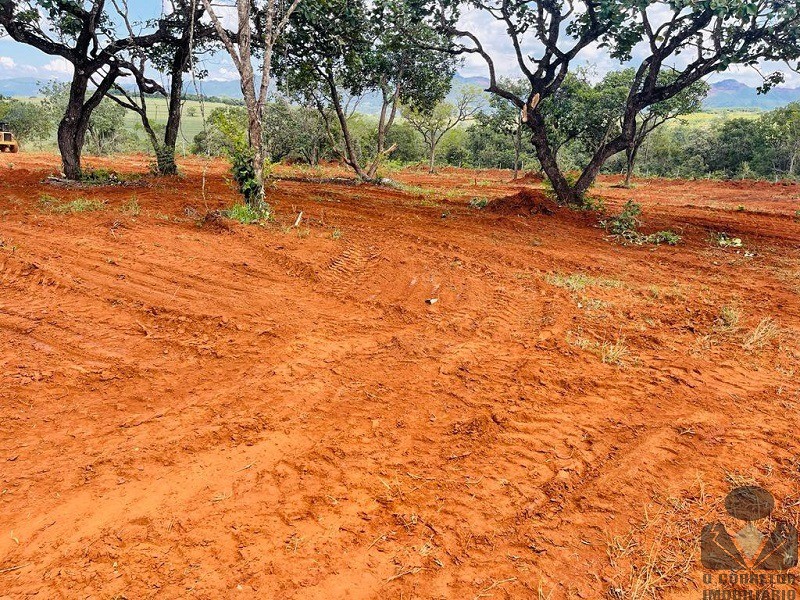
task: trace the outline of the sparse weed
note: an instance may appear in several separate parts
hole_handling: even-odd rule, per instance
[[[67,214],[89,212],[101,210],[105,208],[105,203],[101,201],[93,199],[80,198],[70,201],[63,201],[46,194],[40,195],[40,203],[43,209],[54,214]]]
[[[618,288],[623,286],[622,282],[614,279],[600,278],[591,276],[581,273],[570,274],[568,275],[558,273],[546,276],[546,281],[552,285],[564,288],[574,292],[580,291],[588,287],[595,287]]]
[[[655,245],[664,244],[674,246],[678,244],[682,239],[680,235],[668,230],[659,231],[641,238],[642,242]]]
[[[713,232],[711,235],[711,240],[714,245],[721,247],[726,247],[739,248],[743,246],[743,243],[741,238],[734,237],[725,232]]]
[[[115,185],[121,183],[123,180],[115,171],[98,167],[97,169],[86,169],[81,172],[80,178],[80,182],[95,185]]]
[[[49,210],[53,207],[61,204],[61,201],[53,196],[48,194],[41,194],[39,197],[39,203],[43,210]]]
[[[629,351],[624,338],[621,338],[614,342],[603,342],[600,348],[600,355],[603,363],[612,365],[623,366],[627,361],[629,355]]]
[[[611,303],[598,299],[583,296],[578,302],[578,308],[581,308],[591,312],[592,311],[601,311],[607,308]]]
[[[626,535],[610,537],[607,548],[609,562],[621,575],[620,579],[615,578],[608,590],[608,596],[616,600],[641,600],[659,598],[669,589],[686,585],[690,580],[690,573],[695,563],[698,549],[698,536],[694,534],[697,527],[695,513],[703,506],[702,493],[700,499],[681,500],[666,498],[656,510],[646,509],[643,520]]]
[[[135,217],[140,215],[141,209],[136,196],[134,194],[127,202],[122,205],[121,211],[125,214]]]
[[[575,346],[583,350],[588,350],[598,343],[580,335],[580,332],[576,333],[569,331],[571,332],[567,332],[567,341],[570,345]]]
[[[343,235],[342,231],[338,228],[335,228],[333,232],[332,233],[332,239],[337,240],[341,239]]]
[[[616,366],[623,367],[628,363],[630,353],[624,338],[619,338],[613,342],[608,341],[598,342],[582,336],[580,332],[570,332],[567,333],[567,343],[582,350],[590,352],[600,357],[602,363]]]
[[[247,225],[252,224],[261,224],[271,218],[271,210],[267,204],[261,209],[256,208],[248,204],[239,203],[223,211],[223,215],[228,218],[238,221],[243,224]]]
[[[730,332],[734,331],[738,328],[740,320],[740,311],[735,306],[727,305],[721,308],[719,315],[715,321],[715,329],[722,332]]]

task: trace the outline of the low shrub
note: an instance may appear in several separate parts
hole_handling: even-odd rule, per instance
[[[239,203],[222,212],[224,216],[230,219],[236,220],[245,225],[262,223],[270,219],[271,215],[270,209],[268,205],[264,204],[262,208],[257,208],[249,204]]]

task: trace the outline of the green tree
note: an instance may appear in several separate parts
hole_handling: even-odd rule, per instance
[[[797,175],[800,152],[800,103],[794,102],[786,106],[772,111],[760,118],[761,133],[768,151],[772,158],[772,170],[776,179],[782,176],[793,177]]]
[[[267,104],[272,75],[274,50],[278,42],[287,30],[290,19],[302,0],[292,0],[288,2],[249,0],[236,0],[232,3],[217,3],[212,6],[211,0],[201,1],[223,45],[239,74],[240,86],[247,113],[247,149],[236,152],[234,163],[235,176],[239,182],[248,181],[245,185],[239,184],[247,202],[261,212],[265,207],[264,167],[266,159],[263,131],[264,114]],[[228,30],[224,24],[225,16],[221,11],[225,8],[232,9],[228,14],[234,13],[236,24],[235,32]],[[257,83],[254,63],[258,57],[258,74],[261,78]]]
[[[342,159],[362,180],[374,180],[382,160],[396,148],[387,143],[401,103],[428,108],[447,93],[453,72],[453,60],[448,54],[412,45],[408,32],[413,30],[415,39],[424,40],[429,46],[441,43],[432,29],[409,17],[409,2],[405,0],[380,0],[374,3],[363,0],[321,0],[302,4],[284,41],[286,46],[278,67],[283,88],[290,94],[316,106],[324,123],[330,144]],[[377,95],[381,101],[373,147],[359,149],[352,131],[354,106],[366,95]]]
[[[479,112],[476,116],[477,125],[471,126],[469,139],[472,153],[478,162],[482,164],[487,163],[491,166],[509,164],[503,142],[502,137],[510,137],[513,149],[513,160],[511,164],[514,171],[513,179],[517,179],[519,170],[522,151],[523,124],[521,112],[515,104],[500,96],[492,95],[489,100],[489,110]],[[524,97],[526,88],[524,80],[501,79],[502,85],[520,98]],[[491,143],[485,143],[481,138],[485,136],[491,137]],[[499,154],[490,158],[491,150],[497,150]],[[493,132],[497,133],[501,137],[497,137]]]
[[[131,134],[124,126],[125,108],[105,97],[92,113],[88,126],[85,145],[89,150],[91,154],[100,155],[111,154],[122,150],[126,143],[131,140]]]
[[[1,0],[0,5],[0,27],[15,41],[32,46],[48,55],[63,58],[73,65],[73,74],[68,89],[67,101],[58,126],[57,138],[65,175],[72,180],[81,177],[81,154],[92,114],[120,76],[135,72],[135,66],[124,59],[123,53],[133,47],[148,47],[159,42],[165,33],[157,21],[155,31],[134,35],[124,34],[118,37],[114,18],[107,12],[105,0]]]
[[[633,142],[643,111],[670,99],[710,74],[726,70],[730,65],[754,65],[763,60],[795,61],[800,55],[800,13],[796,2],[725,0],[670,1],[664,0],[605,0],[572,2],[517,0],[427,0],[419,3],[419,10],[453,40],[449,50],[457,55],[476,55],[484,60],[490,73],[488,91],[510,100],[521,110],[539,160],[559,199],[566,203],[582,204],[585,193],[609,158],[629,148]],[[622,119],[587,158],[576,181],[568,181],[558,161],[543,107],[564,85],[576,62],[586,60],[598,47],[604,49],[610,58],[624,62],[632,60],[634,47],[640,50],[634,76],[623,103]],[[494,59],[481,40],[482,31],[464,29],[460,21],[464,6],[476,8],[498,22],[508,37],[520,73],[529,83],[524,100],[504,87],[497,77]],[[781,74],[771,74],[761,89],[767,89],[782,79]],[[679,55],[689,57],[678,70],[672,67]],[[663,73],[675,74],[670,80],[664,80]]]
[[[765,159],[764,152],[767,147],[759,122],[755,119],[735,118],[723,123],[708,150],[706,162],[711,170],[721,173],[729,177],[734,177],[740,174],[747,164],[748,169],[755,167],[759,170]],[[765,162],[770,163],[770,157]]]
[[[482,91],[474,86],[465,86],[460,92],[454,105],[448,102],[440,102],[431,108],[417,108],[413,106],[404,107],[403,116],[408,123],[422,135],[427,152],[429,169],[430,174],[435,172],[436,151],[444,136],[458,125],[475,116],[481,109],[483,105]]]
[[[39,140],[47,138],[52,130],[52,122],[45,108],[40,103],[25,102],[15,99],[7,99],[0,97],[0,122],[7,122],[20,145],[33,140]]]
[[[141,125],[155,152],[157,173],[164,175],[173,175],[177,173],[175,158],[176,146],[181,123],[185,74],[193,69],[195,77],[202,78],[206,70],[194,68],[196,56],[212,48],[216,35],[214,27],[203,23],[204,7],[195,0],[170,0],[163,4],[166,13],[159,19],[160,29],[164,34],[158,43],[145,46],[133,45],[122,53],[129,65],[136,65],[131,71],[136,85],[136,93],[125,86],[114,83],[111,99],[139,116]],[[163,96],[167,99],[167,121],[162,127],[151,122],[148,107],[148,97],[156,94]],[[129,36],[136,40],[135,30],[141,29],[142,24],[131,21],[126,0],[119,2],[114,0],[113,4]],[[169,91],[145,76],[148,65],[169,76]]]
[[[626,169],[625,186],[629,186],[634,169],[638,153],[643,143],[652,132],[666,123],[682,116],[697,112],[702,108],[702,104],[708,93],[710,87],[706,82],[701,80],[687,86],[670,98],[652,105],[642,110],[637,120],[635,131],[625,151],[626,159]],[[661,85],[667,85],[678,76],[677,72],[662,72],[659,76]],[[628,87],[632,86],[635,74],[631,69],[622,72],[629,83]],[[625,115],[620,115],[621,121]]]
[[[81,150],[87,149],[94,154],[106,154],[114,152],[122,148],[131,138],[130,132],[126,130],[124,122],[125,110],[108,98],[103,98],[92,111],[86,126],[86,132]],[[70,101],[71,85],[66,82],[51,81],[40,88],[40,92],[42,96],[41,107],[43,113],[50,123],[58,123]]]

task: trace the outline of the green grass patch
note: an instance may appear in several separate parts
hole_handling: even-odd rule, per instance
[[[99,200],[92,199],[80,198],[70,201],[65,201],[46,194],[40,195],[40,204],[45,211],[55,214],[67,214],[91,212],[105,209],[105,203]]]
[[[239,222],[246,225],[253,224],[260,224],[271,219],[271,208],[267,205],[260,209],[244,203],[238,203],[222,212],[225,217]]]

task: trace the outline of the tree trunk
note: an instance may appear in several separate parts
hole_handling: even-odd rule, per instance
[[[249,140],[253,155],[253,163],[254,177],[258,192],[256,198],[254,199],[257,206],[262,206],[265,198],[264,175],[265,152],[263,138],[263,125],[261,116],[258,111],[254,114],[249,114],[248,125]]]
[[[432,142],[430,145],[429,166],[429,174],[435,174],[435,163],[436,143]]]
[[[519,168],[521,149],[521,130],[522,126],[521,115],[517,117],[517,122],[515,136],[515,145],[514,168],[514,172],[513,179],[516,180],[519,174]]]
[[[330,98],[339,122],[342,134],[344,146],[344,157],[345,161],[355,172],[358,177],[365,181],[370,181],[371,177],[361,166],[358,159],[353,142],[347,119],[335,81],[331,72],[327,72],[326,79],[330,94]]]
[[[263,175],[263,169],[265,156],[264,151],[262,118],[260,105],[256,96],[255,88],[254,75],[251,63],[243,60],[241,71],[241,88],[247,110],[248,120],[248,138],[249,146],[252,152],[252,166],[256,192],[255,196],[246,200],[259,209],[263,206],[265,194]]]
[[[634,168],[636,150],[630,146],[626,152],[626,173],[624,183],[624,187],[629,188],[631,185],[631,180]]]
[[[177,167],[175,159],[176,145],[181,121],[183,82],[183,73],[189,56],[181,47],[176,53],[172,67],[170,93],[168,109],[168,116],[165,129],[163,146],[156,149],[158,172],[163,175],[177,175]]]
[[[533,111],[527,122],[532,133],[531,138],[538,158],[542,168],[551,184],[557,201],[562,204],[582,204],[582,198],[568,182],[561,172],[555,155],[550,146],[543,117],[537,111]]]
[[[77,68],[70,89],[67,106],[64,116],[59,124],[57,136],[59,149],[61,155],[64,174],[67,179],[76,180],[80,179],[82,174],[81,163],[81,153],[89,120],[88,115],[84,115],[84,102],[89,78],[83,74],[79,74]]]

